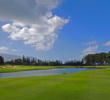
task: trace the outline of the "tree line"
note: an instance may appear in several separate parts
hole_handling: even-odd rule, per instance
[[[110,65],[110,52],[106,53],[104,52],[100,52],[102,53],[90,54],[86,55],[82,60],[85,65],[94,65],[92,66],[97,65]]]
[[[55,66],[62,65],[62,62],[57,60],[55,61],[46,61],[45,59],[45,61],[38,59],[27,57],[23,56],[21,60],[20,58],[17,59],[5,62],[5,64],[18,65],[30,65],[43,66]]]
[[[110,52],[106,53],[104,52],[100,52],[102,53],[90,54],[89,54],[84,57],[83,58],[81,61],[75,60],[67,61],[63,62],[58,60],[52,61],[46,61],[45,59],[45,61],[38,59],[27,57],[23,56],[22,59],[20,58],[13,60],[5,62],[4,63],[4,59],[1,55],[0,58],[0,65],[6,64],[17,65],[29,65],[44,66],[89,66],[104,65],[110,65]]]
[[[45,61],[47,60],[44,61],[39,59],[31,58],[23,56],[22,59],[20,58],[13,60],[5,62],[4,63],[4,64],[17,65],[29,65],[42,66],[78,66],[83,65],[82,61],[73,60],[69,61],[63,62],[59,60],[51,61]]]

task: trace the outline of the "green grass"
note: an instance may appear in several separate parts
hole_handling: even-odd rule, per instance
[[[16,65],[4,65],[4,69],[3,67],[2,69],[3,66],[0,66],[0,73],[9,72],[14,72],[21,71],[34,70],[39,70],[46,69],[59,68],[105,68],[108,66],[33,66],[19,65],[20,66]],[[9,69],[8,66],[11,66]],[[14,66],[16,67],[11,67]]]
[[[33,77],[15,78],[4,79],[0,79],[0,100],[110,100],[110,68],[106,68],[104,69],[100,69],[92,70],[81,72],[69,74],[56,75],[52,76],[47,76]]]
[[[55,66],[55,68],[106,68],[110,66],[108,66]]]
[[[36,70],[49,69],[55,68],[56,67],[48,66],[26,66],[22,65],[18,66],[15,65],[17,67],[12,67],[8,68],[7,66],[11,66],[9,65],[5,65],[4,67],[6,68],[1,68],[0,71],[0,73],[8,72],[12,72],[23,71],[32,70]],[[13,66],[14,66],[14,65],[10,65]]]

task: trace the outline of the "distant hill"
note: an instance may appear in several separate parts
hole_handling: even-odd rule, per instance
[[[14,60],[18,58],[22,58],[22,56],[14,55],[10,54],[0,53],[0,57],[1,55],[3,57],[5,62],[8,61]]]

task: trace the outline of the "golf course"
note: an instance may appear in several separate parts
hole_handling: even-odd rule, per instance
[[[4,73],[9,72],[14,72],[25,71],[32,70],[36,70],[49,69],[55,68],[56,67],[48,66],[32,66],[20,65],[21,66],[15,65],[16,66],[12,65],[3,65],[5,66],[0,66],[0,73],[2,73],[6,72]]]
[[[0,100],[110,100],[110,0],[0,0]]]
[[[103,66],[76,66],[78,67],[74,66],[39,66],[25,65],[2,65],[4,66],[0,66],[0,73],[4,73],[9,72],[7,73],[12,72],[16,72],[23,71],[36,70],[43,70],[48,69],[61,68],[106,68]]]
[[[99,69],[88,70],[86,71],[74,73],[66,74],[55,75],[47,76],[40,76],[28,77],[12,78],[0,79],[0,100],[110,100],[110,68],[105,66],[105,68]]]

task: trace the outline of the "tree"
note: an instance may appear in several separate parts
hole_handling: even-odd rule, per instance
[[[110,64],[110,51],[109,53],[101,52],[102,53],[90,54],[86,55],[83,59],[83,63],[84,61],[86,65],[105,65]]]
[[[14,62],[16,63],[14,64],[21,65],[22,64],[22,60],[19,58],[17,60],[16,58]]]
[[[110,52],[106,54],[106,63],[109,64],[110,64]]]
[[[4,63],[4,59],[1,55],[0,57],[0,65],[3,65]]]
[[[84,60],[86,65],[93,65],[94,63],[93,54],[89,54],[82,59]]]

